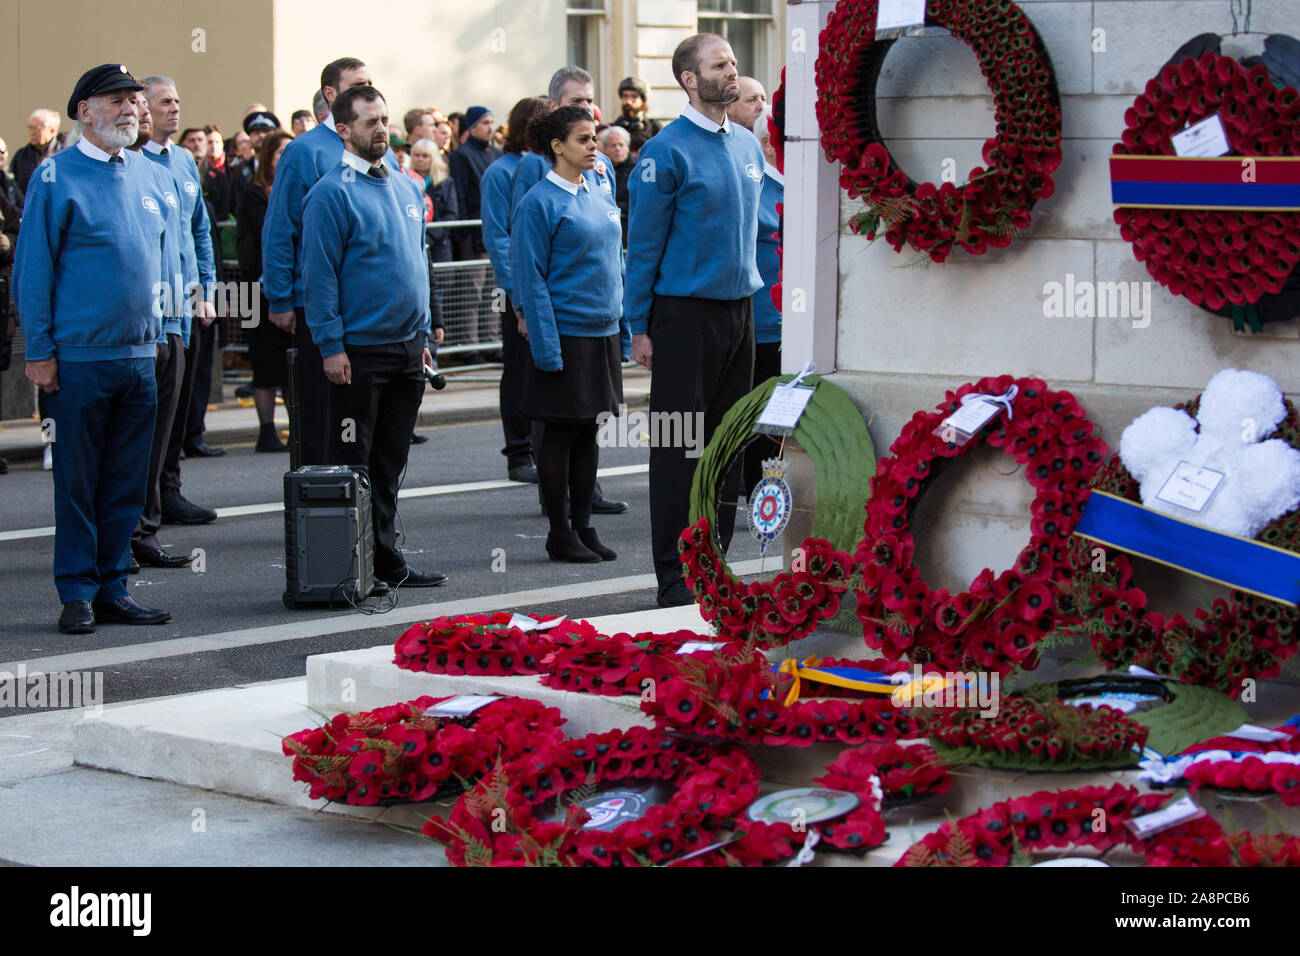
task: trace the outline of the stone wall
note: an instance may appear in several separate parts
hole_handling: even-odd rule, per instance
[[[1107,157],[1124,129],[1123,112],[1176,49],[1199,32],[1231,33],[1229,5],[1221,0],[1114,2],[1022,0],[1021,5],[1042,35],[1055,66],[1062,99],[1064,163],[1055,175],[1056,193],[1034,207],[1032,226],[1008,247],[977,258],[957,253],[944,265],[906,267],[917,255],[851,234],[847,219],[864,207],[841,193],[835,380],[861,405],[881,457],[915,410],[937,406],[947,390],[990,374],[1036,375],[1078,395],[1113,451],[1126,424],[1147,408],[1192,397],[1222,367],[1250,368],[1273,376],[1288,393],[1300,389],[1300,330],[1294,320],[1255,336],[1233,334],[1230,321],[1204,312],[1152,282],[1112,220]],[[983,141],[994,133],[993,103],[970,48],[950,37],[916,37],[897,42],[886,60],[879,86],[881,127],[896,158],[916,181],[939,181],[945,158],[956,159],[958,182],[979,160]],[[1030,489],[1011,459],[985,448],[968,465],[941,479],[920,507],[917,526],[922,568],[933,585],[963,589],[982,567],[1006,568],[1028,538]],[[1150,299],[1149,326],[1143,316],[1047,318],[1045,284],[1081,282],[1138,282]],[[1210,587],[1143,570],[1141,582],[1184,609],[1202,603]],[[1299,6],[1289,1],[1254,4],[1252,31],[1297,33]],[[1260,35],[1225,41],[1225,52],[1259,52]]]

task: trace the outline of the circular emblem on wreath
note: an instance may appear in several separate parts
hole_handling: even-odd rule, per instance
[[[786,478],[788,463],[781,459],[764,459],[762,463],[762,477],[750,495],[747,515],[750,532],[758,542],[761,553],[765,553],[767,548],[784,529],[789,521],[793,505],[792,494]]]

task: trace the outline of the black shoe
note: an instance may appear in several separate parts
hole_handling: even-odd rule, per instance
[[[598,489],[593,493],[591,510],[593,514],[612,515],[626,513],[629,509],[628,502],[611,500],[604,497]]]
[[[129,574],[136,574],[140,573],[141,567],[139,561],[135,558],[134,554],[129,554],[129,561],[128,570]]]
[[[94,602],[93,609],[96,619],[101,622],[135,625],[154,625],[166,623],[172,619],[170,613],[163,610],[147,608],[142,606],[129,596],[124,596],[112,602]]]
[[[429,440],[427,436],[424,436],[417,433],[413,432],[411,436],[411,444],[416,445],[425,443]]]
[[[604,561],[611,561],[616,560],[618,554],[602,544],[593,528],[576,529],[577,537],[586,548],[596,554]]]
[[[200,439],[198,442],[184,446],[184,452],[188,458],[211,457],[217,457],[224,456],[227,451],[223,448],[213,448]]]
[[[192,556],[186,555],[170,555],[161,548],[150,549],[137,547],[133,544],[131,548],[133,562],[138,562],[136,565],[137,569],[142,565],[151,567],[171,569],[185,567],[192,562]]]
[[[289,446],[280,439],[274,424],[265,424],[260,426],[259,437],[255,446],[255,452],[288,452]]]
[[[508,480],[524,483],[538,484],[538,473],[535,465],[531,463],[509,467],[508,472]]]
[[[91,602],[83,600],[74,600],[65,603],[58,622],[59,631],[66,634],[79,634],[94,633],[96,621]]]
[[[681,578],[677,578],[666,588],[660,590],[657,599],[658,607],[665,608],[691,605],[695,603],[694,595]]]
[[[442,585],[448,580],[447,575],[437,572],[420,572],[408,567],[393,573],[376,573],[376,578],[393,588],[406,587],[430,587]]]
[[[546,541],[546,550],[551,560],[564,561],[574,563],[600,563],[602,559],[598,554],[586,547],[579,537],[577,532],[570,530],[561,533],[549,532]]]
[[[9,470],[8,465],[6,460],[0,457],[0,475],[7,474]]]
[[[162,494],[162,522],[169,524],[185,524],[189,525],[210,523],[216,519],[217,515],[215,510],[197,505],[187,500],[178,492],[171,492]]]

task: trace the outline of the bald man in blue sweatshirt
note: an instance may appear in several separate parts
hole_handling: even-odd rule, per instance
[[[426,338],[440,341],[442,329],[431,329],[423,192],[413,180],[383,162],[388,149],[388,108],[379,92],[367,84],[341,92],[331,106],[336,129],[345,146],[341,165],[327,172],[308,192],[303,207],[302,253],[306,324],[321,355],[328,382],[329,464],[365,467],[371,479],[376,578],[393,587],[435,586],[448,580],[443,573],[416,571],[407,565],[396,541],[397,496],[424,390],[424,366],[433,364]]]
[[[624,310],[633,334],[632,359],[652,371],[651,414],[703,414],[705,444],[727,409],[750,390],[755,345],[752,295],[763,286],[756,261],[759,204],[763,181],[764,155],[752,132],[727,120],[726,106],[739,96],[739,78],[730,44],[715,34],[699,34],[680,43],[672,59],[674,73],[690,99],[681,116],[644,144],[629,182],[630,208]],[[692,604],[693,596],[683,581],[677,541],[689,518],[689,495],[696,462],[683,447],[653,447],[650,456],[650,499],[652,546],[660,607]],[[728,542],[735,509],[720,509],[718,530],[725,546]],[[738,475],[728,481],[733,495],[738,489]]]

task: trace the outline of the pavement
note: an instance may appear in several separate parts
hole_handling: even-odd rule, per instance
[[[499,419],[499,366],[461,371],[441,369],[447,380],[447,387],[439,392],[426,387],[417,427],[459,424]],[[205,420],[205,442],[214,447],[256,440],[259,428],[255,408],[240,405],[234,396],[235,385],[227,383],[224,387],[225,399],[220,405],[210,405]],[[39,422],[34,418],[0,421],[0,457],[10,461],[28,461],[40,458],[44,449]],[[627,365],[623,369],[624,392],[628,407],[639,407],[648,404],[650,373],[637,365]],[[277,404],[276,421],[283,431],[289,426],[285,406]]]

